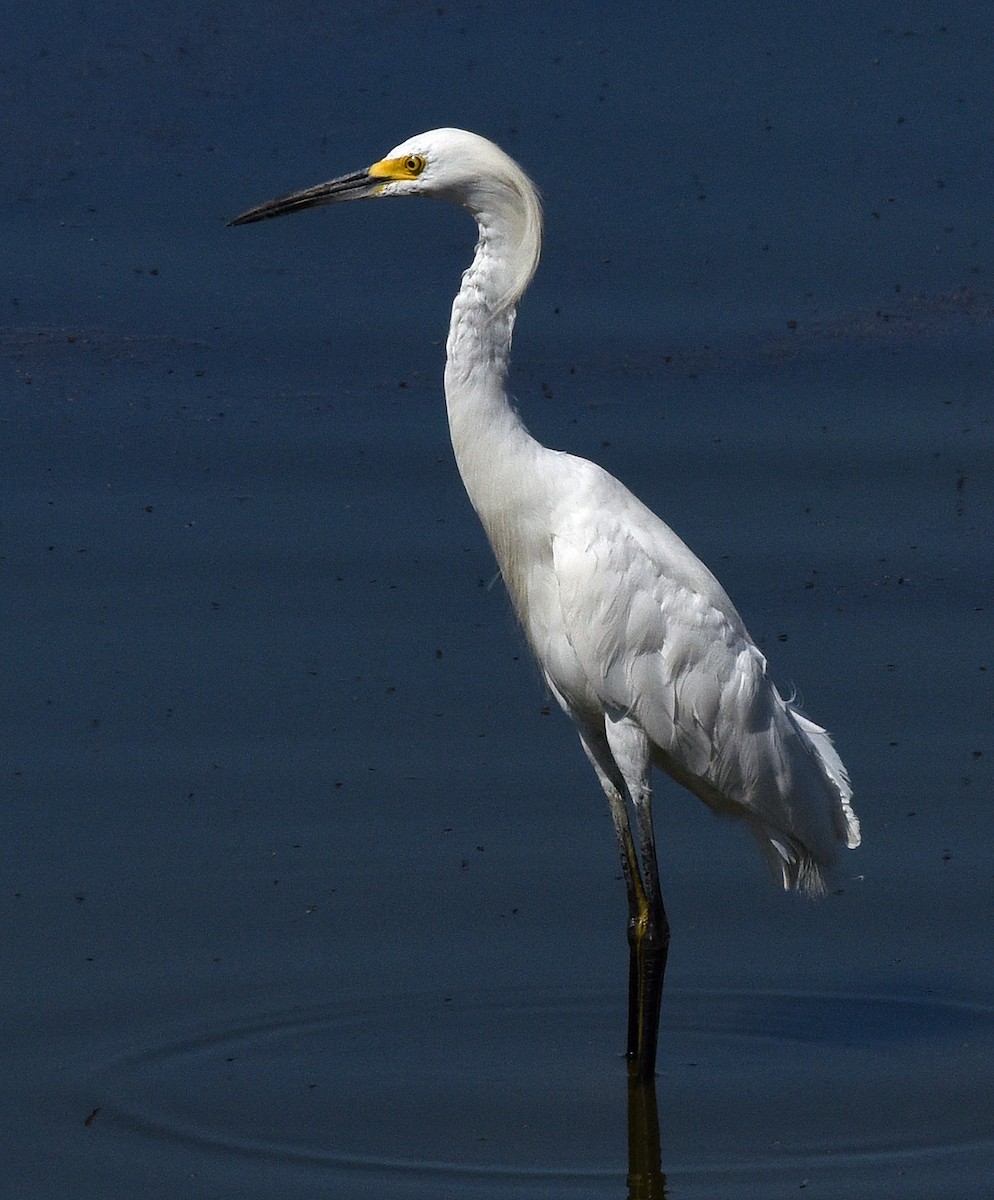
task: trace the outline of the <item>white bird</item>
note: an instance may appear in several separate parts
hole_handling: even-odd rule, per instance
[[[437,129],[409,138],[368,168],[259,205],[230,222],[235,226],[321,205],[369,197],[436,196],[466,207],[478,224],[479,240],[452,307],[444,382],[452,447],[465,487],[489,539],[513,605],[551,693],[576,725],[580,741],[608,798],[628,894],[630,962],[627,1055],[631,1077],[646,1080],[654,1075],[661,991],[670,936],[658,876],[651,808],[651,771],[656,765],[719,813],[739,817],[756,840],[773,875],[786,888],[819,895],[840,844],[853,849],[861,840],[848,775],[827,733],[783,699],[766,674],[766,662],[719,582],[667,525],[599,465],[543,446],[528,433],[507,392],[507,373],[516,306],[538,267],[543,221],[538,192],[519,166],[496,145],[468,131]],[[634,811],[638,850],[627,810]]]

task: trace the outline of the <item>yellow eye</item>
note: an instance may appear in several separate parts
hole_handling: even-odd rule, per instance
[[[401,157],[384,159],[369,168],[369,175],[376,178],[382,178],[392,181],[414,180],[419,177],[427,165],[427,158],[417,153]]]

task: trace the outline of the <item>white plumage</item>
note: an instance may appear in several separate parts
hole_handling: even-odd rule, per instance
[[[527,432],[507,394],[506,381],[515,309],[539,262],[542,223],[538,193],[516,163],[489,141],[462,130],[440,129],[410,138],[372,167],[259,206],[233,221],[237,225],[312,206],[368,196],[436,195],[467,207],[480,227],[476,252],[453,304],[445,373],[445,392],[453,450],[468,494],[486,531],[519,620],[553,695],[572,720],[610,802],[628,891],[631,958],[628,1053],[632,1074],[648,1078],[654,1069],[658,1012],[669,934],[659,886],[651,813],[651,767],[655,764],[717,811],[744,820],[775,877],[786,887],[820,895],[839,846],[856,847],[860,838],[847,773],[826,732],[784,701],[767,676],[765,661],[719,582],[668,527],[618,481],[592,462],[543,447]],[[627,804],[634,810],[639,846],[635,848]]]

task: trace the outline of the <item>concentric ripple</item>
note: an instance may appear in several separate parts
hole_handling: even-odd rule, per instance
[[[411,997],[289,1010],[183,1035],[160,1046],[121,1056],[98,1072],[104,1116],[133,1133],[218,1151],[383,1177],[383,1196],[398,1173],[490,1181],[555,1183],[562,1192],[625,1180],[628,1153],[625,1069],[619,1053],[623,1024],[615,996],[545,997],[514,995]],[[731,992],[671,993],[666,996],[658,1084],[663,1167],[668,1177],[721,1176],[768,1169],[806,1171],[847,1162],[887,1164],[994,1146],[994,1087],[988,1067],[994,1047],[994,1012],[981,1006],[883,997]]]

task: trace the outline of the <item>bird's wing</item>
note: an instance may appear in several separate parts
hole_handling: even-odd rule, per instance
[[[827,735],[791,709],[766,675],[766,659],[753,643],[731,601],[713,575],[662,521],[610,476],[596,468],[579,476],[583,483],[555,515],[552,554],[558,610],[558,629],[550,621],[545,653],[539,653],[553,689],[578,721],[596,721],[604,712],[632,716],[650,737],[658,765],[716,809],[747,818],[756,829],[794,834],[820,858],[830,861],[836,839],[843,835],[848,786],[837,757],[816,744],[816,732],[830,746]]]
[[[556,594],[548,602],[556,610],[539,655],[555,686],[580,716],[584,708],[636,713],[660,752],[671,755],[694,774],[705,774],[712,755],[711,743],[725,691],[735,677],[742,654],[762,676],[764,661],[750,641],[739,616],[718,581],[674,533],[612,477],[589,464],[576,467],[580,484],[553,517],[552,555]]]

